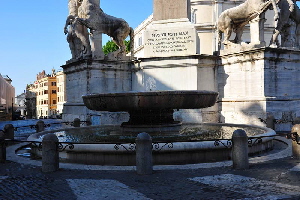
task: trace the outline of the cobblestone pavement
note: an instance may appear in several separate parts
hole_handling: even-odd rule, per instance
[[[152,175],[137,175],[135,171],[134,167],[118,167],[90,166],[71,164],[61,164],[59,171],[51,173],[41,173],[41,161],[31,161],[23,162],[26,158],[19,158],[12,156],[11,150],[14,146],[8,148],[8,160],[5,164],[0,164],[0,199],[101,199],[208,199],[300,199],[300,160],[296,160],[289,156],[279,155],[282,151],[272,154],[255,158],[250,160],[250,169],[246,170],[236,170],[232,169],[230,161],[217,163],[180,166],[155,166],[154,171]],[[273,159],[265,159],[269,157],[273,157]],[[292,149],[287,149],[286,153]],[[281,159],[274,159],[277,157]]]
[[[15,154],[15,150],[19,145],[15,145],[7,148],[7,163],[0,163],[0,199],[30,199],[46,199],[44,200],[53,199],[82,199],[86,200],[103,199],[181,199],[187,200],[192,199],[242,199],[247,200],[254,199],[258,200],[273,199],[300,199],[300,161],[291,157],[291,147],[285,148],[279,148],[266,155],[261,155],[250,159],[250,168],[246,170],[235,170],[231,168],[232,161],[179,166],[154,166],[154,170],[152,175],[137,175],[135,171],[135,167],[123,167],[93,166],[61,163],[59,171],[51,173],[41,173],[41,162],[20,157]]]

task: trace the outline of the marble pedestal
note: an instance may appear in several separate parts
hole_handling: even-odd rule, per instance
[[[286,130],[290,130],[294,117],[300,116],[300,51],[272,48],[259,48],[246,51],[222,54],[221,59],[222,64],[218,68],[217,84],[220,97],[219,110],[222,122],[233,123],[264,125],[259,118],[266,120],[268,114],[273,115],[275,119],[279,120],[275,127],[277,131]]]
[[[80,60],[80,61],[69,63],[62,66],[63,71],[66,75],[66,95],[67,101],[64,105],[63,112],[63,121],[73,121],[76,117],[83,121],[88,120],[92,121],[92,125],[105,124],[117,124],[128,120],[128,114],[124,112],[110,113],[112,112],[98,112],[87,109],[82,100],[82,95],[96,93],[122,92],[131,91],[131,61],[119,61],[91,60]]]

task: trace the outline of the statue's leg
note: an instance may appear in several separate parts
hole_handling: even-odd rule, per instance
[[[122,26],[116,30],[113,34],[114,35],[115,43],[119,46],[120,50],[120,54],[121,54],[125,55],[126,53],[126,47],[124,43],[124,41],[126,38],[130,33],[130,27],[127,25],[123,25],[125,26]]]
[[[240,44],[242,42],[242,38],[241,40],[244,28],[244,26],[239,26],[241,27],[237,28],[236,32],[236,36],[234,40],[235,43]]]
[[[280,31],[279,30],[275,28],[273,32],[273,34],[271,38],[271,40],[269,46],[275,48],[279,47],[278,46],[278,38]]]
[[[68,42],[72,57],[72,59],[76,59],[77,56],[76,51],[76,47],[74,43],[74,37],[73,39],[72,34],[70,31],[67,36],[67,42]]]
[[[231,36],[233,28],[231,19],[227,16],[224,18],[223,27],[225,27],[224,32],[224,38],[223,43],[226,44],[230,42],[229,40]]]
[[[278,4],[280,9],[279,19],[278,20],[277,25],[274,30],[273,34],[271,38],[270,45],[270,47],[276,47],[280,46],[280,44],[278,38],[279,34],[281,33],[282,29],[288,22],[289,18],[291,15],[291,13],[289,9],[286,9],[288,5],[287,3],[281,3],[283,4]]]
[[[226,44],[230,42],[229,39],[232,33],[232,29],[231,28],[227,28],[224,32],[224,37],[223,44]]]
[[[86,27],[80,24],[77,24],[76,29],[75,28],[76,35],[80,40],[82,42],[83,50],[82,48],[83,52],[83,58],[91,57],[92,54],[91,49],[89,38],[89,35]]]

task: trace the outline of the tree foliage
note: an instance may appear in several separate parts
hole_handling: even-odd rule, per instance
[[[102,47],[103,49],[104,54],[106,54],[106,55],[111,52],[113,52],[117,50],[118,50],[118,46],[111,40],[109,41]],[[126,48],[126,53],[129,53],[130,51],[130,40],[124,40],[124,41]]]

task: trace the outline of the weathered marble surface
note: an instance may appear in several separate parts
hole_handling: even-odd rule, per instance
[[[80,18],[76,18],[76,22],[82,24],[91,30],[91,34],[99,34],[104,33],[111,37],[116,44],[119,48],[115,53],[117,59],[124,57],[126,53],[126,47],[124,41],[129,34],[132,46],[133,44],[133,36],[134,32],[132,28],[128,24],[125,20],[111,16],[103,12],[99,4],[99,0],[83,0],[79,9],[81,14]],[[133,52],[133,46],[132,49]]]
[[[78,17],[82,17],[81,13],[79,12],[81,4],[80,1],[76,0],[69,0],[68,6],[69,10],[69,14],[66,20],[65,26],[64,29],[64,33],[67,34],[67,41],[68,41],[72,56],[72,59],[69,61],[74,61],[78,59],[87,58],[91,57],[92,53],[91,51],[91,47],[89,39],[89,33],[86,27],[81,24],[77,23],[76,23],[75,19]]]
[[[221,37],[224,32],[224,37],[223,44],[226,45],[233,42],[233,43],[240,44],[242,41],[241,37],[242,37],[244,27],[252,20],[262,15],[272,4],[275,14],[274,19],[277,20],[278,18],[278,12],[275,0],[263,1],[265,0],[246,0],[245,2],[235,7],[228,9],[221,13],[219,17],[217,26],[218,30],[219,38],[219,49],[221,45]],[[233,31],[236,33],[235,39],[231,42],[229,39]],[[251,32],[251,34],[258,34],[262,34],[259,32],[263,31],[263,28],[259,27],[257,32]],[[251,35],[251,39],[253,36]]]
[[[71,62],[82,59],[91,58],[99,60],[108,59],[108,60],[125,59],[126,47],[124,41],[129,34],[131,42],[132,57],[133,55],[133,43],[134,45],[133,37],[134,31],[128,24],[125,20],[108,15],[100,8],[100,0],[69,0],[69,12],[64,29],[65,34],[67,34],[67,40],[69,44],[72,55],[72,59],[69,61]],[[113,52],[106,57],[105,56],[102,49],[102,34],[104,33],[111,37],[116,44],[119,48],[116,52]]]
[[[190,19],[191,15],[191,9],[190,0],[154,0],[153,5],[153,10],[154,20],[157,21],[162,20],[175,19],[186,18]]]

